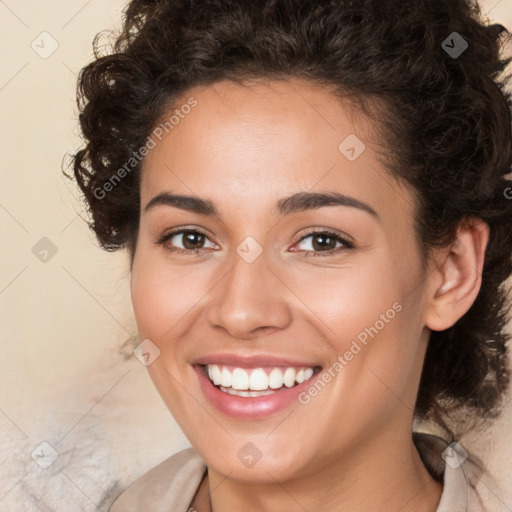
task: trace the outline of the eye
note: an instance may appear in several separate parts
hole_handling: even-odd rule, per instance
[[[336,254],[342,250],[352,249],[356,246],[337,232],[326,230],[310,232],[299,240],[298,245],[302,243],[307,247],[302,249],[306,257],[313,256],[328,256],[334,253]],[[209,238],[203,232],[193,229],[180,229],[163,235],[156,243],[163,246],[168,251],[178,254],[199,254],[208,249],[204,245]],[[210,249],[219,249],[218,245],[210,241],[211,244]],[[181,247],[174,245],[179,243]],[[303,243],[310,238],[309,242]]]
[[[204,244],[206,240],[209,240],[205,234],[197,230],[189,229],[181,229],[163,235],[156,243],[163,246],[169,251],[181,254],[188,254],[192,253],[197,254],[205,250]],[[213,250],[218,247],[215,243],[211,242]],[[174,246],[174,243],[180,243],[181,247]]]
[[[340,235],[338,232],[326,230],[311,232],[301,238],[298,243],[299,244],[309,239],[312,239],[303,245],[307,247],[303,249],[306,253],[305,256],[328,256],[334,253],[338,253],[342,250],[352,249],[355,247],[353,243]]]

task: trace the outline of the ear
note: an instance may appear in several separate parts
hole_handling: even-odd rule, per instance
[[[457,231],[457,240],[449,247],[434,253],[434,268],[428,276],[427,297],[428,303],[425,312],[425,325],[432,330],[441,331],[449,328],[455,324],[470,308],[477,296],[481,285],[485,252],[489,237],[489,226],[480,219],[470,219],[465,225],[460,225]]]

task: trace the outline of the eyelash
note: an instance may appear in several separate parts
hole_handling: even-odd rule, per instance
[[[155,243],[162,246],[169,251],[176,254],[184,254],[189,255],[193,254],[198,255],[205,250],[204,248],[190,249],[183,249],[175,247],[169,247],[165,245],[172,237],[182,234],[189,233],[199,234],[207,238],[209,237],[201,231],[194,229],[180,229],[164,235]],[[319,230],[310,232],[300,238],[297,243],[298,244],[304,240],[314,235],[326,235],[330,238],[332,238],[341,243],[345,246],[344,250],[350,250],[355,248],[355,245],[350,241],[343,237],[337,232],[329,230]],[[322,251],[296,251],[299,252],[304,252],[306,257],[321,257],[328,256],[339,253],[343,247],[338,247],[338,248]]]

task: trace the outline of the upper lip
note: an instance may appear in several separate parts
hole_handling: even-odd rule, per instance
[[[214,364],[245,368],[268,367],[315,367],[319,365],[310,361],[304,361],[294,360],[269,354],[263,354],[245,355],[230,353],[215,353],[196,358],[190,363],[194,365],[201,365]]]

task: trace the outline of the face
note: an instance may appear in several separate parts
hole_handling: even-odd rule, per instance
[[[378,159],[372,121],[323,88],[298,80],[237,85],[228,81],[189,90],[177,107],[181,117],[148,154],[142,171],[140,227],[132,271],[132,299],[141,341],[147,339],[161,352],[148,367],[151,378],[177,422],[212,471],[249,481],[285,480],[313,473],[369,450],[374,439],[393,441],[409,433],[427,338],[423,317],[425,306],[425,279],[414,235],[412,194],[387,174]],[[179,108],[188,103],[194,108]]]

